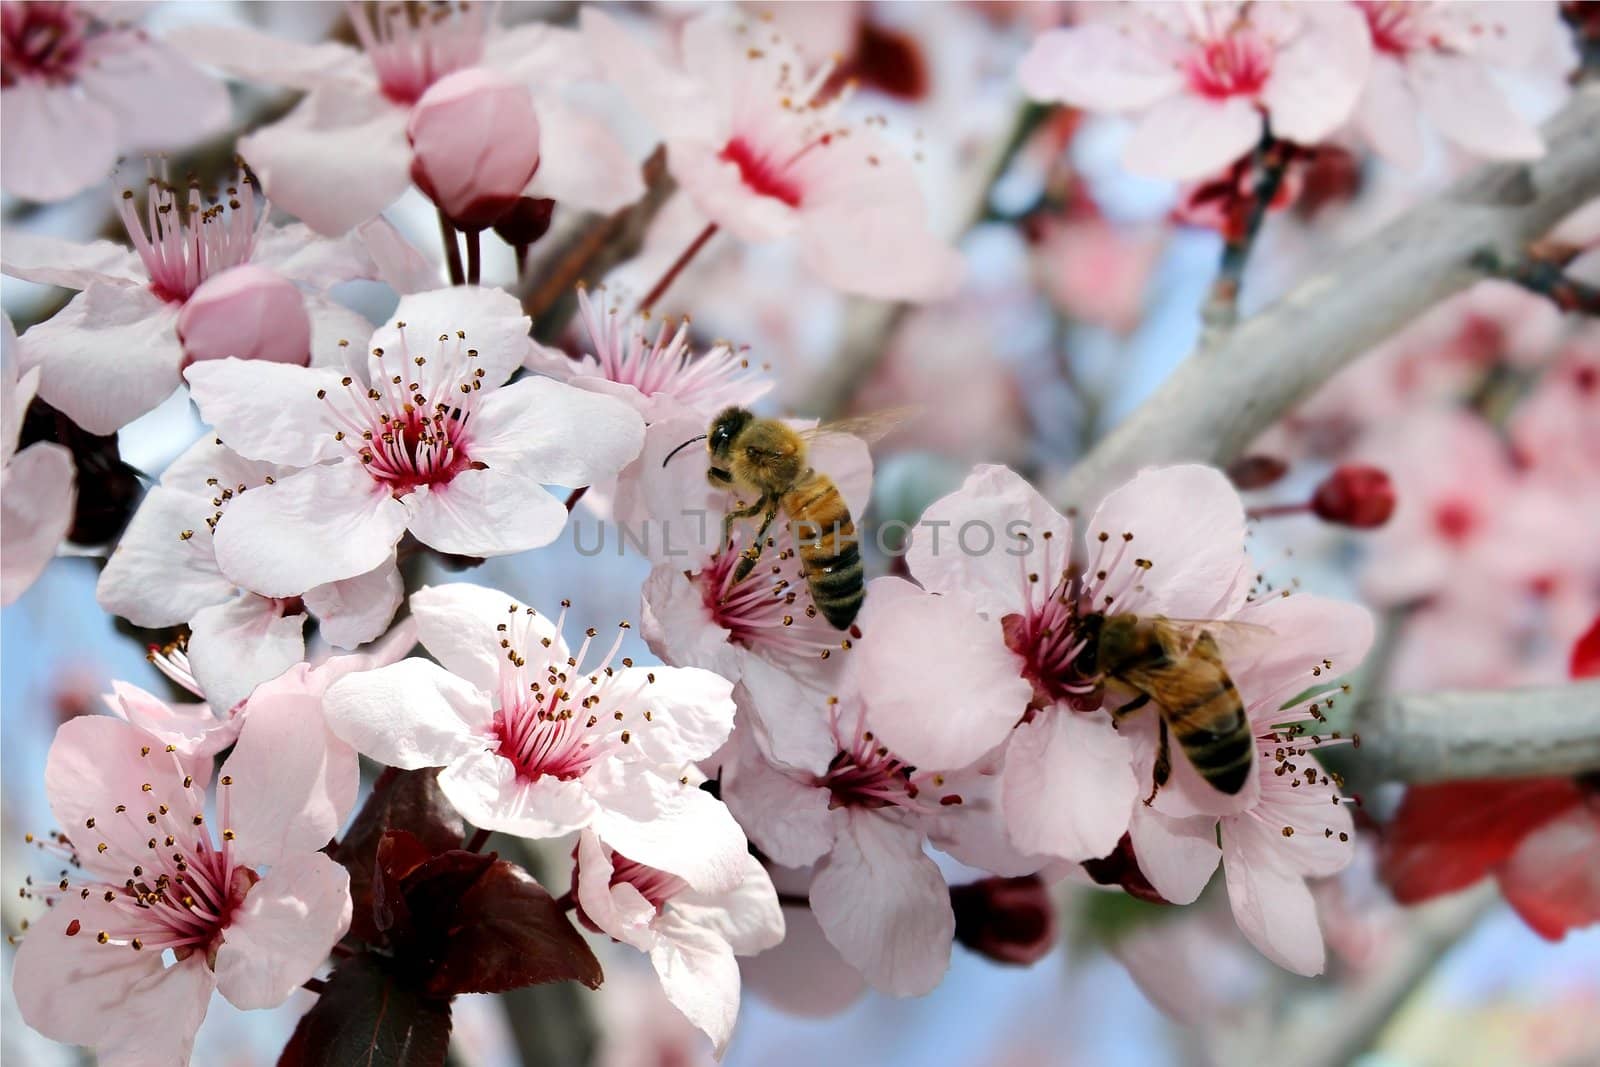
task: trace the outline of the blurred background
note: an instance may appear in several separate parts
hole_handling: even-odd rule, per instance
[[[693,315],[697,339],[733,338],[772,370],[772,412],[838,415],[916,403],[926,415],[877,449],[872,521],[912,520],[978,462],[1005,462],[1046,488],[1193,350],[1223,241],[1206,192],[1129,175],[1118,163],[1127,123],[1026,105],[1015,82],[1016,63],[1041,30],[1071,17],[1064,4],[793,3],[764,10],[816,60],[836,55],[858,83],[848,111],[882,117],[885,133],[914,158],[939,231],[960,242],[968,278],[955,298],[929,307],[887,305],[841,297],[800,269],[791,250],[716,241],[680,277],[662,310]],[[1244,1063],[1410,1065],[1600,1064],[1600,927],[1541,939],[1485,885],[1409,910],[1391,901],[1368,848],[1349,872],[1317,889],[1330,956],[1329,974],[1312,981],[1281,973],[1241,940],[1219,892],[1178,910],[1086,890],[1061,890],[1057,950],[1031,967],[1003,966],[958,947],[945,984],[921,1000],[861,995],[823,959],[796,969],[748,966],[742,1019],[725,1062],[735,1067],[816,1063],[1007,1065]],[[1383,650],[1359,681],[1362,694],[1565,680],[1572,649],[1600,607],[1600,339],[1594,326],[1509,283],[1486,281],[1447,302],[1337,378],[1252,448],[1274,477],[1240,478],[1252,505],[1283,512],[1255,523],[1253,552],[1274,581],[1370,603],[1385,619]],[[41,782],[46,749],[59,722],[94,709],[112,677],[164,692],[142,642],[94,603],[105,538],[57,561],[0,619],[5,930],[14,934],[34,906],[13,892],[27,876],[54,875],[22,835],[52,828]],[[452,1063],[489,1066],[530,1062],[675,1067],[711,1062],[706,1042],[667,1006],[643,958],[624,949],[603,954],[608,981],[600,993],[463,998],[456,1011]],[[1475,162],[1434,139],[1422,170],[1402,172],[1353,145],[1318,152],[1265,223],[1241,288],[1245,316],[1305,278],[1327,254],[1426,199]],[[537,603],[571,596],[577,627],[634,617],[648,561],[616,549],[579,557],[569,537],[544,550],[483,564],[468,577]],[[339,4],[202,2],[148,5],[152,31],[197,21],[245,24],[308,42],[349,33]],[[195,411],[182,394],[120,433],[125,497],[99,501],[110,521],[201,432]],[[201,1032],[195,1064],[272,1064],[309,993],[272,1012],[240,1013],[218,998]],[[1325,522],[1302,505],[1335,467],[1355,460],[1379,465],[1394,481],[1400,506],[1386,527],[1367,531]],[[653,220],[638,255],[603,279],[616,293],[641,293],[705,224],[685,197],[673,197]],[[6,200],[4,226],[80,239],[121,236],[108,187],[48,207]],[[1561,105],[1574,57],[1557,48],[1503,83],[1519,112],[1538,120]],[[1,1053],[8,1064],[84,1063],[23,1026],[10,998],[8,947]],[[1439,528],[1440,506],[1454,502],[1532,532],[1465,546]],[[69,292],[5,278],[0,295],[19,332],[59,309]],[[1419,590],[1398,582],[1419,542],[1444,544],[1468,580]],[[387,215],[425,255],[440,259],[433,207],[414,190]],[[293,96],[234,87],[236,112],[259,122],[283,114]],[[378,323],[396,298],[377,284],[352,283],[334,295]],[[500,19],[572,21],[575,5],[507,3]],[[1503,447],[1503,471],[1460,470],[1467,439]],[[698,5],[619,5],[619,16],[671,25]],[[495,244],[485,257],[485,283],[516,284],[511,252]],[[643,159],[652,140],[618,105],[617,123]],[[1376,820],[1395,804],[1398,789],[1381,786],[1363,799]],[[585,505],[574,516],[586,546],[604,512]],[[225,165],[225,149],[196,155],[196,167]],[[565,879],[560,850],[550,850],[547,878]]]

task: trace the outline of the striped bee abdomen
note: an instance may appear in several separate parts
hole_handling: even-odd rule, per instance
[[[803,478],[783,497],[782,504],[795,529],[797,545],[813,600],[828,622],[837,629],[847,629],[854,620],[864,599],[864,570],[852,518],[840,492],[829,478],[813,471]]]
[[[1193,766],[1207,782],[1224,794],[1236,794],[1243,788],[1251,771],[1255,744],[1239,695],[1230,679],[1224,675],[1218,688],[1204,700],[1174,715],[1171,724],[1175,736]]]

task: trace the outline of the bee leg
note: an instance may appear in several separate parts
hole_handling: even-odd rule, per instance
[[[1159,745],[1153,771],[1151,792],[1144,802],[1146,806],[1151,805],[1158,791],[1169,780],[1171,769],[1170,744],[1168,725],[1164,717],[1160,719]]]
[[[1125,704],[1110,710],[1114,720],[1121,720],[1143,708],[1151,702],[1151,696],[1146,693],[1140,693],[1137,697]]]
[[[752,571],[762,552],[767,533],[779,510],[778,501],[774,498],[751,545],[745,550],[733,574],[731,584],[738,584]]]
[[[752,504],[726,513],[722,525],[722,538],[718,548],[719,552],[727,548],[731,541],[732,526],[737,520],[753,516],[760,512],[766,503],[766,498],[762,497]]]

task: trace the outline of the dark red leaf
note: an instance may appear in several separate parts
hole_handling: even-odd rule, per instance
[[[374,956],[363,955],[343,961],[330,977],[316,1004],[301,1018],[278,1061],[278,1067],[348,1067],[354,1063],[369,1067],[440,1067],[446,1062],[451,1026],[451,1009],[448,1000],[428,997],[398,981]]]
[[[446,929],[444,952],[428,988],[438,996],[472,992],[499,992],[528,985],[572,980],[597,989],[604,978],[599,964],[585,941],[547,891],[521,868],[497,859],[461,898],[453,920]]]
[[[1472,885],[1509,857],[1526,835],[1580,803],[1584,794],[1575,780],[1569,778],[1543,778],[1497,781],[1464,781],[1410,787],[1394,817],[1383,829],[1379,854],[1379,873],[1401,903],[1416,903]]]
[[[434,854],[460,846],[466,825],[437,787],[437,768],[408,771],[389,769],[384,772],[333,857],[349,870],[354,908],[351,935],[368,942],[380,941],[383,933],[373,922],[372,887],[378,842],[389,828],[403,830],[413,835]]]

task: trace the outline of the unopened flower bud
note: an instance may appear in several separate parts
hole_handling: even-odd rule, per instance
[[[1288,471],[1288,463],[1277,457],[1260,454],[1243,456],[1228,466],[1226,474],[1237,489],[1244,491],[1265,488],[1279,481]]]
[[[1388,521],[1395,508],[1396,494],[1391,480],[1385,471],[1372,466],[1345,464],[1333,471],[1317,488],[1311,500],[1311,510],[1319,517],[1328,522],[1362,529],[1380,527]]]
[[[468,68],[449,75],[433,84],[414,106],[406,129],[413,152],[411,178],[453,224],[469,230],[486,229],[515,205],[539,165],[540,130],[530,93],[525,86],[481,68]]]
[[[1056,913],[1048,889],[1037,875],[1009,878],[990,877],[970,884],[950,887],[951,902],[956,922],[955,938],[963,945],[996,962],[1029,966],[1052,951],[1056,937]]]
[[[311,327],[300,291],[290,280],[260,265],[243,264],[209,278],[184,303],[177,322],[177,332],[185,354],[185,365],[199,361],[234,357],[305,365],[309,362]]]

